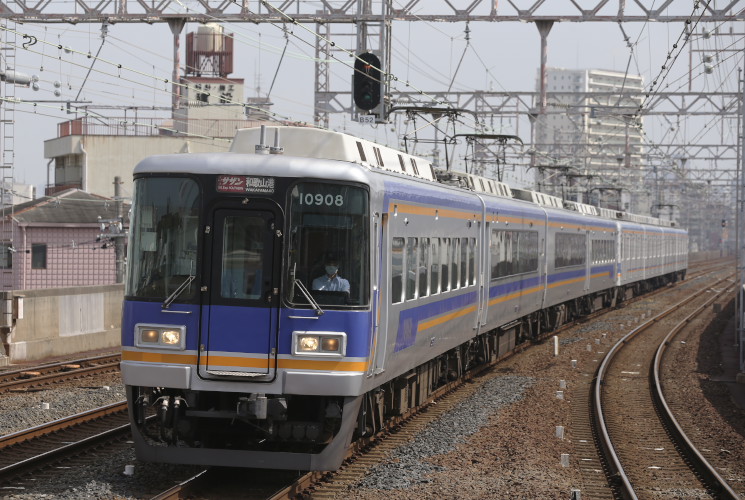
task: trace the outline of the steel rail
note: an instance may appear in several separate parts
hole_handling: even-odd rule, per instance
[[[689,302],[703,294],[708,292],[710,288],[731,278],[727,277],[718,281],[710,286],[699,290],[657,315],[651,318],[634,329],[623,337],[612,347],[604,358],[597,370],[592,389],[592,404],[593,418],[598,436],[598,444],[604,457],[611,476],[618,484],[612,486],[619,486],[622,497],[631,500],[639,500],[612,443],[605,421],[601,394],[607,370],[616,354],[633,338],[659,321],[673,313]]]
[[[0,437],[0,450],[21,443],[25,442],[82,424],[96,420],[106,416],[127,411],[127,401],[124,400],[119,402],[80,413],[43,424],[27,429]]]
[[[60,382],[90,376],[94,374],[118,371],[121,355],[113,354],[82,359],[55,363],[0,372],[0,393],[10,391],[24,387],[31,387],[39,385],[47,385],[52,382],[56,381]],[[77,368],[64,369],[72,365],[83,365],[89,363],[101,363]],[[38,375],[22,377],[31,372],[45,372]]]
[[[651,376],[653,380],[653,395],[660,417],[669,433],[673,435],[675,441],[680,447],[681,451],[688,457],[693,468],[715,492],[718,499],[727,499],[736,500],[741,498],[702,454],[686,434],[676,419],[665,398],[660,377],[660,369],[663,357],[673,337],[679,333],[694,317],[698,315],[713,302],[722,296],[733,291],[734,285],[721,291],[682,320],[676,325],[659,345],[655,355]]]

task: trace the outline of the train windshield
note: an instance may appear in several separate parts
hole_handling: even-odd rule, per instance
[[[288,301],[295,304],[310,304],[309,297],[322,306],[366,306],[369,301],[369,212],[368,193],[364,189],[347,185],[306,182],[295,185],[291,192],[290,209],[289,271],[286,289]]]
[[[196,287],[194,277],[197,271],[197,250],[199,219],[199,188],[195,180],[183,178],[141,178],[136,180],[132,211],[126,296],[167,300],[182,284],[185,288],[170,300],[184,301],[196,297]]]

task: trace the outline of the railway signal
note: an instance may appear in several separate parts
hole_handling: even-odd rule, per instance
[[[379,58],[373,53],[367,52],[359,55],[355,61],[354,65],[353,86],[353,97],[355,105],[361,110],[365,111],[369,111],[375,108],[380,104],[381,98],[381,63]]]

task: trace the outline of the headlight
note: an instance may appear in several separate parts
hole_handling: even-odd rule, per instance
[[[293,354],[298,355],[307,355],[336,356],[341,357],[345,355],[346,347],[346,334],[339,332],[303,332],[295,331],[293,334]]]
[[[160,338],[160,333],[158,330],[150,329],[142,329],[141,332],[140,338],[142,342],[151,343],[157,343]]]
[[[164,344],[171,345],[180,344],[181,332],[177,330],[164,330],[162,333],[162,341]]]
[[[314,352],[318,351],[319,345],[319,337],[315,336],[299,336],[298,339],[298,351],[303,352]]]
[[[139,324],[135,326],[135,346],[139,347],[177,349],[183,350],[185,347],[185,326],[155,325]]]

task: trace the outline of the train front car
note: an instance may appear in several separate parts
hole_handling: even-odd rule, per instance
[[[147,461],[285,469],[326,470],[338,468],[354,431],[370,346],[371,316],[369,194],[365,168],[349,163],[286,156],[224,153],[205,155],[175,155],[147,158],[136,168],[129,255],[122,328],[122,373],[127,389],[137,458]]]

